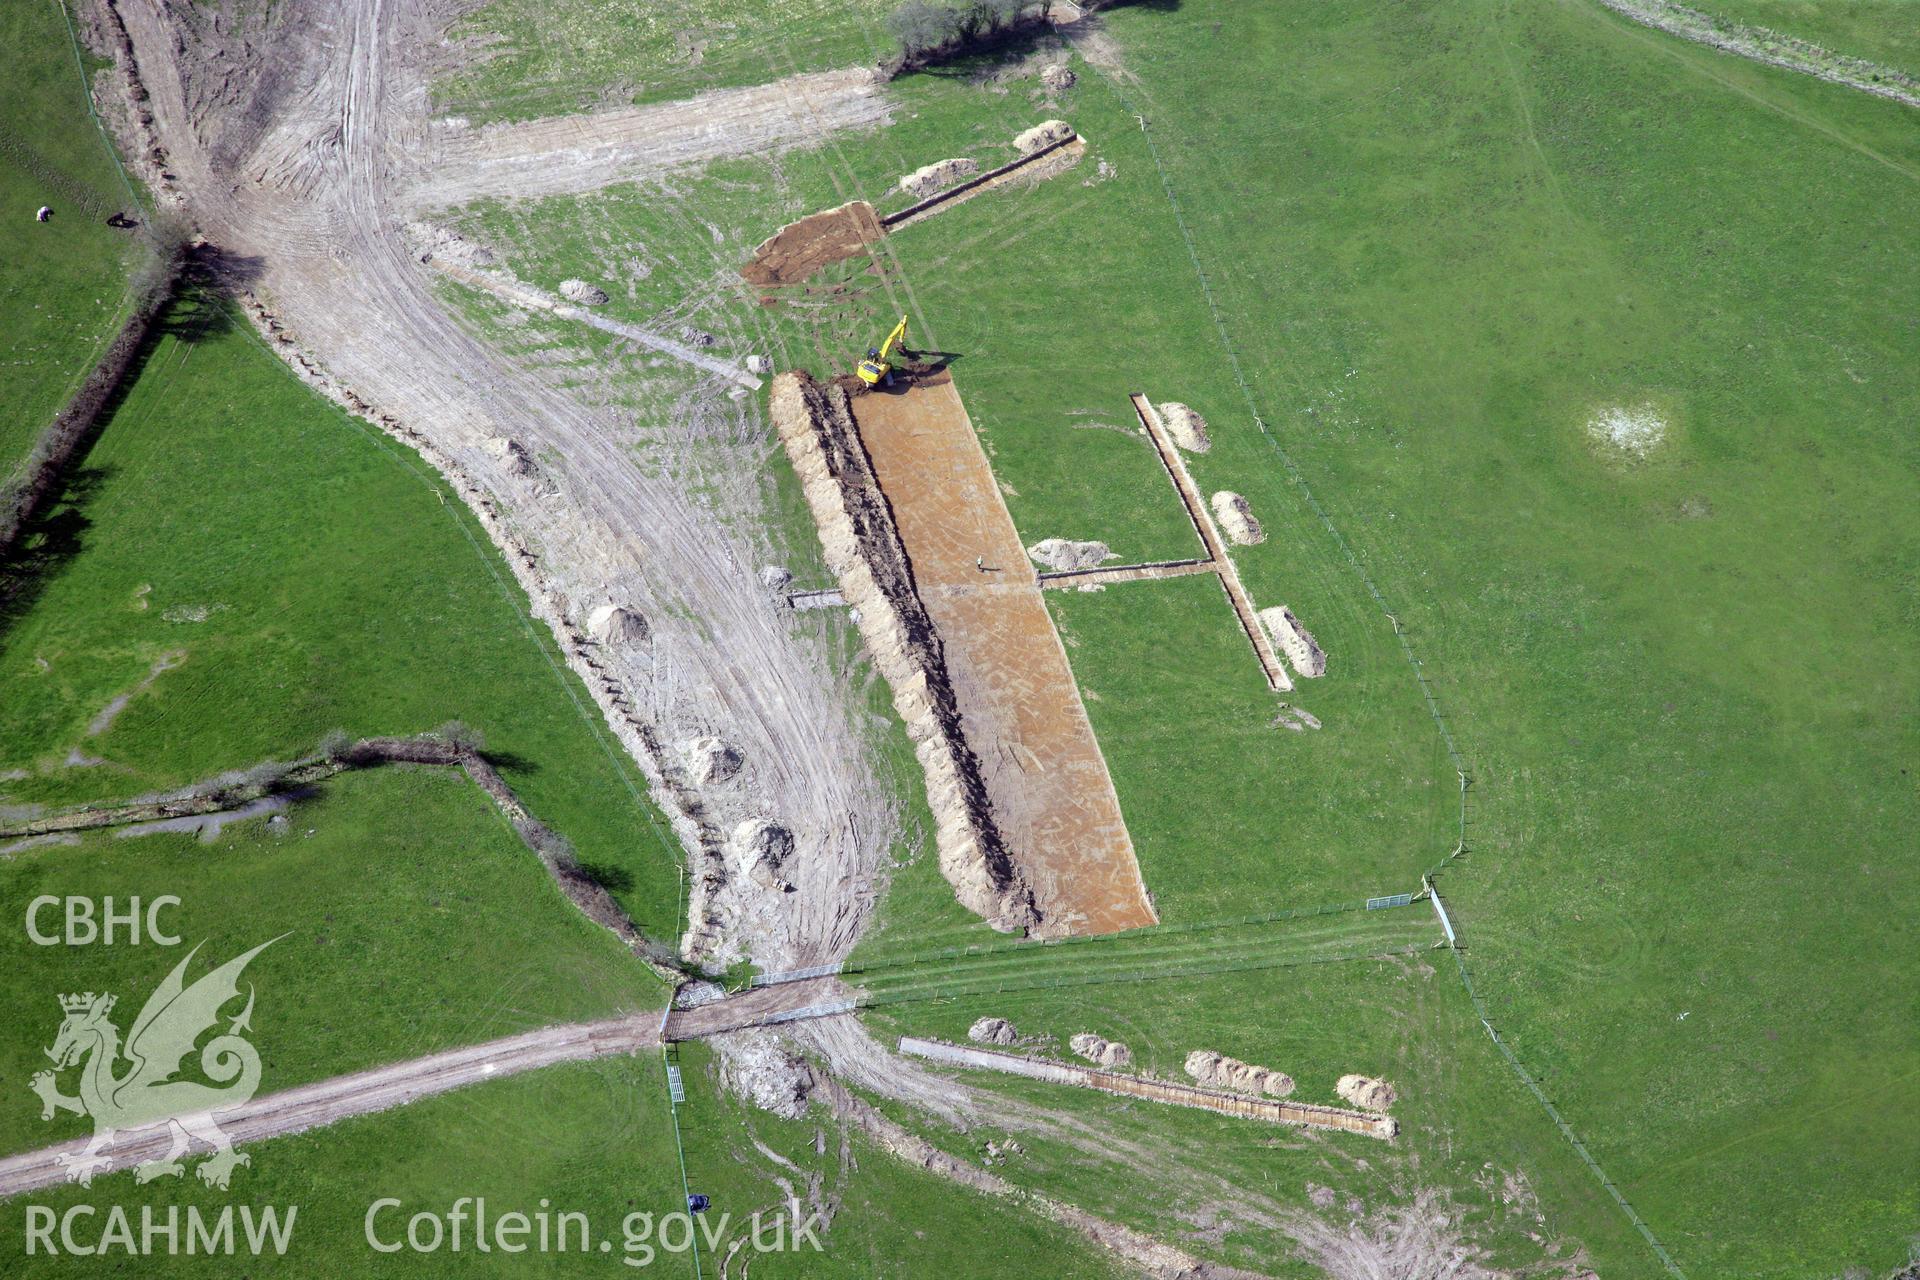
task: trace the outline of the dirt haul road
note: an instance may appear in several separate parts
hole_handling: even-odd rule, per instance
[[[806,142],[824,130],[881,123],[887,116],[886,102],[872,76],[861,67],[795,76],[772,84],[710,91],[684,101],[468,130],[442,121],[431,128],[424,171],[409,197],[422,210],[465,204],[484,197],[524,198],[590,192],[613,182],[651,176],[722,154],[757,153],[785,143]]]
[[[217,1115],[218,1124],[236,1146],[328,1125],[349,1117],[387,1110],[419,1099],[484,1081],[559,1063],[638,1051],[658,1044],[659,1013],[649,1012],[593,1023],[558,1026],[339,1077],[259,1097]],[[80,1153],[87,1140],[73,1141],[0,1159],[0,1199],[56,1185],[69,1178],[62,1158]],[[108,1162],[94,1172],[105,1174],[165,1155],[170,1131],[162,1126],[136,1133],[105,1151]],[[207,1153],[197,1145],[188,1160]]]
[[[302,0],[213,24],[200,9],[159,0],[94,0],[93,25],[111,47],[122,24],[167,173],[145,149],[149,177],[236,269],[315,383],[399,434],[443,471],[481,518],[628,750],[639,760],[695,864],[686,950],[723,965],[745,951],[781,969],[838,959],[856,939],[894,820],[839,675],[803,642],[757,574],[771,553],[754,532],[770,522],[756,495],[765,460],[759,404],[716,373],[660,412],[673,428],[648,437],[647,470],[636,465],[637,427],[552,373],[512,362],[453,318],[403,227],[416,200],[435,191],[431,162],[444,152],[425,113],[433,59],[453,56],[440,36],[448,15],[419,0]],[[478,134],[493,157],[463,160],[463,192],[529,168],[581,166],[578,184],[804,139],[823,126],[876,118],[850,72],[829,79],[721,97],[738,109],[714,126],[712,96],[683,107],[646,108],[643,121],[671,144],[649,162],[632,112],[615,113],[606,147],[589,146],[599,117]],[[781,869],[792,895],[749,882],[734,833],[759,822],[790,829],[794,849]],[[727,780],[700,785],[682,760],[681,744],[713,735],[737,747],[745,766]],[[823,93],[854,107],[840,114],[815,109]],[[611,605],[623,610],[616,628],[595,625]]]

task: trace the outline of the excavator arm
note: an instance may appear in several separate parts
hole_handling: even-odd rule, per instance
[[[880,358],[883,363],[890,362],[895,353],[902,348],[909,317],[903,315],[900,321],[890,333],[880,350]]]
[[[869,358],[862,361],[857,368],[857,375],[863,383],[869,386],[877,385],[888,377],[892,368],[892,360],[896,353],[903,349],[908,319],[904,314],[881,346],[870,353]]]

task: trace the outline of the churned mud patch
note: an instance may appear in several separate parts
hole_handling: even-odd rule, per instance
[[[740,274],[750,284],[762,286],[801,284],[823,267],[858,256],[886,234],[872,206],[865,201],[858,200],[808,216],[786,226],[758,246]]]
[[[1468,1239],[1458,1212],[1441,1193],[1422,1188],[1409,1204],[1333,1215],[1333,1220],[1307,1216],[1289,1227],[1303,1257],[1332,1280],[1374,1280],[1378,1277],[1418,1277],[1422,1280],[1496,1280],[1500,1274],[1488,1268],[1483,1252]]]

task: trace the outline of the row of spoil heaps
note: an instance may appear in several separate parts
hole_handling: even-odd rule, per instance
[[[1184,1072],[1203,1088],[1277,1098],[1289,1097],[1296,1089],[1295,1079],[1283,1072],[1243,1062],[1213,1050],[1198,1049],[1189,1053],[1184,1062]],[[1336,1094],[1354,1106],[1385,1114],[1397,1100],[1397,1093],[1389,1082],[1357,1074],[1346,1074],[1337,1081]],[[1130,1068],[1134,1061],[1129,1046],[1085,1031],[1070,1037],[1069,1048],[1077,1057],[1108,1070]],[[972,1023],[967,1037],[976,1043],[1001,1047],[1040,1044],[1041,1040],[1023,1039],[1010,1021],[997,1017],[983,1017]]]
[[[1300,677],[1311,678],[1325,676],[1327,656],[1312,634],[1285,604],[1259,610],[1258,617],[1279,650]],[[1265,541],[1266,533],[1243,495],[1225,490],[1212,494],[1208,503],[1223,533],[1237,545],[1254,545]],[[1189,453],[1204,454],[1211,450],[1211,438],[1204,418],[1188,406],[1177,402],[1167,402],[1154,405],[1176,446]]]
[[[900,178],[897,185],[901,192],[923,200],[979,175],[981,171],[977,161],[967,156],[936,161]],[[1015,136],[1013,144],[1019,155],[1014,165],[1078,136],[1072,125],[1062,120],[1051,118]],[[1001,166],[1002,171],[1012,166]]]

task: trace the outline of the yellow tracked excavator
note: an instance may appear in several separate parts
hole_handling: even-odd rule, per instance
[[[903,316],[880,347],[868,349],[867,357],[857,366],[857,375],[864,384],[871,387],[886,381],[890,384],[893,358],[896,354],[905,351],[904,340],[909,317]]]

